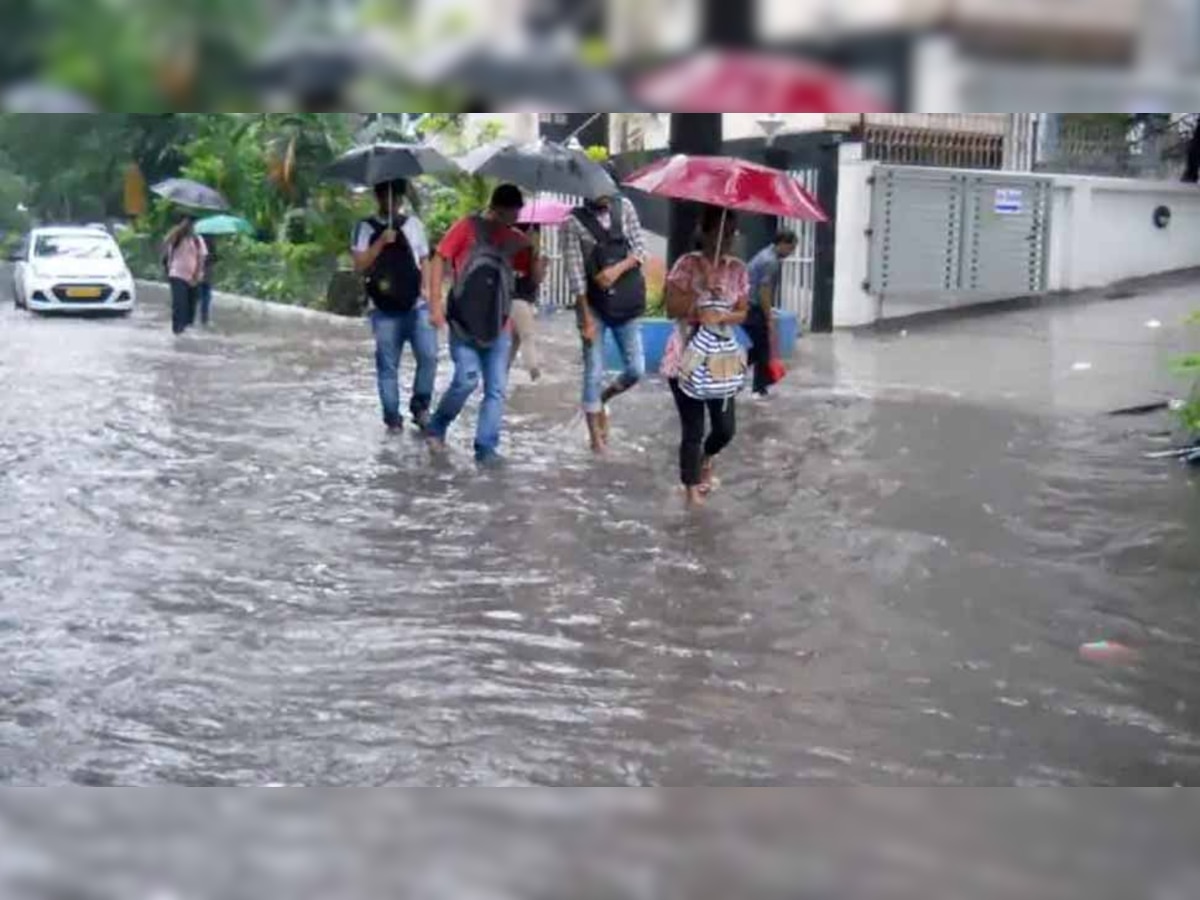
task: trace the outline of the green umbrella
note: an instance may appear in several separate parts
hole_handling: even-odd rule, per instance
[[[195,230],[197,234],[214,236],[242,234],[252,236],[257,232],[249,221],[242,218],[230,215],[217,215],[202,219],[196,223]]]

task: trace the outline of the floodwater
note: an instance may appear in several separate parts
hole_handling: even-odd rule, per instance
[[[1163,421],[1115,420],[1089,412],[839,376],[838,354],[874,354],[873,339],[855,338],[849,351],[819,340],[772,404],[742,406],[739,438],[722,465],[723,489],[704,513],[685,514],[674,481],[676,421],[666,388],[651,382],[615,408],[616,451],[604,462],[590,459],[574,403],[579,364],[566,322],[551,325],[549,378],[536,386],[514,376],[507,468],[479,473],[469,458],[471,416],[452,433],[452,456],[437,462],[414,437],[388,438],[379,425],[365,330],[224,313],[216,332],[172,340],[163,306],[149,302],[129,321],[37,319],[0,307],[0,781],[12,785],[570,786],[1200,784],[1199,500],[1186,471],[1141,459]],[[1080,661],[1079,645],[1106,638],[1137,645],[1141,664],[1116,669]]]

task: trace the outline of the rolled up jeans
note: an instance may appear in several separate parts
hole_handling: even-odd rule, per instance
[[[582,407],[586,414],[597,414],[602,412],[606,394],[610,395],[624,392],[635,386],[645,377],[646,367],[641,321],[636,319],[619,325],[610,325],[595,316],[596,340],[583,343],[584,370]],[[606,374],[605,355],[605,334],[611,330],[622,358],[622,371],[615,382],[605,388],[604,382]]]
[[[172,304],[172,329],[174,334],[180,335],[194,322],[197,294],[197,288],[185,280],[172,277],[169,281]]]

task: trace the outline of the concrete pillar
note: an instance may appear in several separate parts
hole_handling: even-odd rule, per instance
[[[723,117],[720,113],[690,114],[676,113],[671,116],[670,133],[670,149],[672,154],[703,155],[721,155],[723,140]],[[671,265],[681,256],[693,249],[698,219],[698,209],[694,204],[682,203],[672,203],[668,254]]]
[[[709,45],[723,47],[750,47],[758,44],[758,0],[703,0],[703,42]]]

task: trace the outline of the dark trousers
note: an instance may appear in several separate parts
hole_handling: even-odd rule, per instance
[[[197,311],[200,324],[204,326],[209,326],[211,319],[211,311],[213,292],[212,283],[207,281],[200,284],[197,289],[196,304]]]
[[[750,310],[744,327],[752,343],[749,355],[749,362],[753,369],[753,391],[758,394],[765,394],[771,386],[768,380],[767,368],[772,358],[771,336],[767,315],[761,306],[755,305]]]
[[[732,398],[726,401],[700,401],[687,396],[681,389],[676,378],[669,382],[675,400],[681,423],[682,437],[680,448],[680,467],[682,483],[687,487],[695,487],[701,484],[704,461],[720,454],[732,441],[736,432],[736,401]],[[706,439],[706,412],[711,421],[712,428]]]
[[[179,335],[192,325],[195,317],[196,303],[196,289],[185,280],[172,278],[170,284],[172,303],[172,327],[174,334]]]

